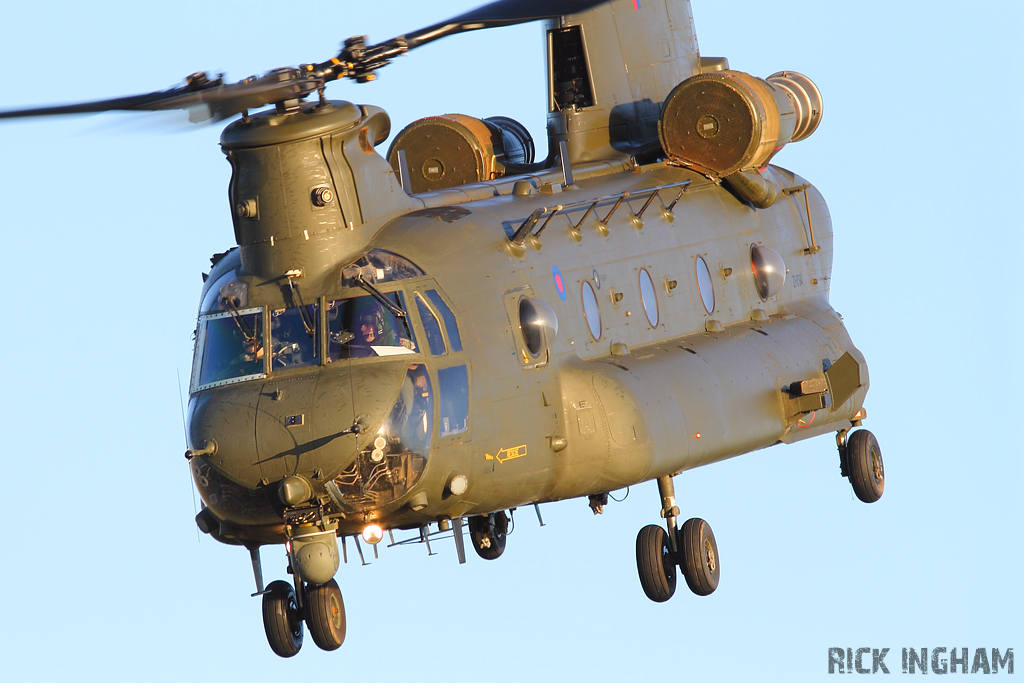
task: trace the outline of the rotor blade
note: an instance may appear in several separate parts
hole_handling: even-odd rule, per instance
[[[109,111],[159,111],[179,109],[200,112],[195,121],[210,119],[221,120],[246,110],[291,99],[299,99],[314,91],[321,83],[313,78],[309,78],[296,69],[279,69],[258,77],[252,77],[236,83],[226,84],[220,79],[210,80],[203,74],[194,74],[187,79],[186,85],[146,94],[83,103],[0,112],[0,119],[37,116],[104,112]]]
[[[442,22],[407,34],[405,38],[409,49],[455,33],[511,25],[582,12],[609,0],[498,0]]]
[[[375,79],[374,71],[390,63],[391,59],[405,53],[414,48],[453,34],[481,29],[507,26],[582,12],[610,0],[498,0],[450,19],[389,40],[375,45],[365,45],[365,36],[355,36],[347,40],[341,53],[334,59],[311,66],[311,73],[326,82],[346,77],[365,82]]]
[[[0,112],[0,119],[39,116],[103,112],[117,110],[123,110],[130,111],[151,109],[153,104],[173,97],[187,91],[187,86],[178,88],[139,95],[75,104],[33,108]]]

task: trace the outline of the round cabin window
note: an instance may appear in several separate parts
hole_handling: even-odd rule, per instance
[[[528,297],[522,297],[519,302],[519,320],[524,342],[529,352],[533,358],[539,358],[541,354],[547,351],[554,339],[558,328],[557,319],[553,310],[547,303],[542,300]]]
[[[584,313],[591,334],[594,340],[600,340],[602,329],[600,312],[596,294],[593,287],[589,281],[584,281],[582,285],[582,297]]]
[[[713,313],[715,308],[715,297],[713,283],[710,271],[702,256],[696,257],[696,273],[699,292],[704,306],[708,314]]]
[[[655,288],[651,277],[646,269],[641,269],[639,276],[641,298],[643,306],[651,327],[657,327],[659,320],[659,308]]]
[[[782,257],[774,250],[768,247],[751,244],[751,264],[756,288],[760,299],[767,300],[780,292],[786,280],[786,268]]]

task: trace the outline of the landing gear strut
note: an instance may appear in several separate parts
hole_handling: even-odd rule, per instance
[[[678,508],[675,503],[674,486],[671,476],[658,478],[659,493],[662,503],[662,515],[666,520],[667,530],[655,525],[648,525],[639,532],[637,539],[637,562],[639,578],[645,594],[653,601],[664,602],[671,598],[675,590],[677,579],[676,568],[680,568],[688,586],[696,595],[707,596],[717,588],[720,578],[720,568],[717,545],[709,524],[702,519],[693,518],[686,521],[681,530],[677,528]]]

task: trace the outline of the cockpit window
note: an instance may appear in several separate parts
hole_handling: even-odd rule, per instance
[[[275,370],[313,365],[318,364],[316,337],[318,322],[318,306],[314,304],[301,307],[296,307],[271,311],[271,369]]]
[[[444,340],[440,328],[440,323],[436,316],[426,303],[421,294],[418,291],[414,296],[423,326],[426,332],[428,344],[431,355],[435,356],[444,355],[446,351]]]
[[[435,308],[441,314],[447,330],[450,343],[453,352],[458,352],[462,351],[462,345],[457,323],[453,314],[440,295],[436,290],[431,289],[426,292],[426,295]]]
[[[343,269],[342,278],[342,284],[345,288],[359,286],[357,281],[360,275],[363,280],[372,284],[379,284],[423,276],[424,272],[409,260],[391,252],[380,249],[373,249],[361,258]]]
[[[367,295],[329,301],[327,305],[328,360],[333,361],[367,357],[411,354],[417,352],[417,345],[405,312],[404,299],[400,292],[389,292],[382,295],[391,305],[387,306],[373,296]]]
[[[194,383],[196,388],[217,386],[262,376],[264,372],[263,315],[261,309],[236,310],[207,316],[200,319],[200,348],[198,372]]]
[[[248,285],[237,278],[236,272],[232,270],[223,275],[207,290],[200,307],[200,314],[206,314],[244,308],[248,307]]]
[[[466,364],[451,367],[440,369],[438,375],[440,402],[440,412],[439,436],[443,437],[468,431],[469,400],[468,395],[468,374]]]
[[[406,377],[392,410],[376,434],[369,435],[354,462],[331,482],[329,489],[334,488],[344,505],[360,510],[382,506],[406,494],[421,476],[429,456],[433,419],[433,395],[429,375],[423,364],[411,364],[408,369]]]

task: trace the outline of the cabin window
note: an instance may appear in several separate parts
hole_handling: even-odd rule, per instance
[[[439,437],[466,432],[468,428],[469,399],[468,394],[468,373],[466,364],[438,370],[440,412]]]
[[[650,275],[646,269],[641,269],[639,276],[640,291],[642,303],[648,320],[652,328],[657,327],[659,322],[659,308],[656,293],[652,279]]]
[[[715,296],[713,283],[710,271],[703,257],[697,255],[696,260],[696,274],[699,293],[705,308],[708,314],[714,313],[715,308]]]
[[[593,287],[589,281],[584,281],[581,289],[584,313],[591,335],[595,341],[601,338],[602,329],[601,318],[598,301]]]
[[[271,312],[271,370],[300,367],[318,364],[319,360],[316,343],[319,312],[319,307],[315,304],[302,307],[293,307]]]
[[[554,312],[548,304],[542,300],[523,296],[519,301],[518,310],[520,328],[527,350],[533,358],[540,358],[542,354],[546,353],[557,333],[558,326],[557,319]]]
[[[786,279],[786,268],[782,257],[774,250],[768,247],[751,244],[751,265],[756,289],[759,296],[762,300],[766,300],[776,295],[782,288]]]
[[[369,295],[329,301],[327,307],[328,361],[344,360],[369,357],[411,354],[418,350],[405,310],[403,297],[399,291],[382,294],[389,306]]]
[[[426,292],[426,296],[440,314],[444,322],[452,352],[461,352],[462,348],[461,339],[457,323],[454,315],[440,295],[436,290],[431,289]]]
[[[264,372],[263,316],[262,309],[254,308],[205,316],[200,319],[200,329],[198,365],[194,389],[223,385],[263,376]]]

